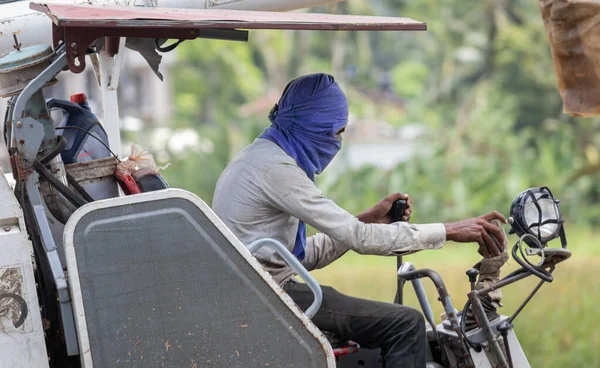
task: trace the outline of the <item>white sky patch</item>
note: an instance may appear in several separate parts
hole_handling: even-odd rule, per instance
[[[168,143],[168,147],[170,151],[176,154],[191,150],[194,151],[198,151],[206,153],[212,153],[214,150],[213,142],[200,136],[195,130],[187,128],[189,129],[183,129],[177,130],[171,133]]]

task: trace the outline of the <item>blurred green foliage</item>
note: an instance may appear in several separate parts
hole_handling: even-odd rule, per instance
[[[204,40],[184,43],[178,50],[179,62],[174,70],[175,112],[173,128],[193,127],[202,139],[213,142],[210,150],[192,149],[168,156],[172,166],[164,173],[172,184],[195,192],[209,203],[219,174],[233,155],[257,136],[269,123],[266,115],[287,82],[298,75],[314,72],[331,72],[346,90],[354,118],[383,120],[394,126],[418,123],[427,128],[427,134],[418,141],[422,154],[387,171],[374,167],[365,167],[328,177],[326,173],[317,179],[326,194],[352,213],[360,212],[390,192],[401,191],[411,194],[415,204],[414,220],[422,222],[458,219],[497,209],[505,214],[516,193],[530,186],[548,185],[562,201],[564,212],[570,223],[599,225],[600,221],[600,120],[575,118],[562,114],[547,38],[536,3],[517,1],[469,3],[461,0],[443,1],[387,2],[351,2],[316,8],[312,11],[383,15],[399,15],[427,20],[428,32],[297,32],[261,31],[251,32],[249,44]],[[392,100],[376,98],[382,94],[395,96]]]
[[[598,234],[584,229],[600,226],[600,120],[575,118],[563,114],[546,34],[536,2],[517,0],[472,2],[463,0],[436,0],[402,1],[383,0],[370,2],[352,1],[310,10],[317,12],[405,16],[427,21],[428,32],[306,32],[252,31],[249,44],[208,40],[188,41],[178,48],[178,63],[172,72],[175,108],[173,129],[192,128],[204,143],[166,156],[171,165],[164,173],[171,185],[193,191],[210,204],[218,176],[236,152],[253,140],[269,123],[266,115],[288,80],[305,73],[326,72],[333,74],[347,93],[352,118],[385,121],[396,128],[415,123],[427,128],[417,142],[418,155],[387,171],[372,165],[316,178],[323,192],[351,213],[359,213],[393,191],[410,193],[414,206],[413,222],[439,222],[479,215],[497,209],[506,215],[513,197],[528,187],[546,185],[560,198],[568,229],[576,229],[576,240],[593,247]],[[600,364],[594,347],[600,340],[591,318],[599,301],[597,284],[589,277],[582,285],[578,281],[599,265],[597,253],[573,263],[567,282],[559,279],[536,307],[541,313],[520,317],[527,322],[516,328],[534,366],[555,367],[595,366]],[[360,283],[371,283],[375,267],[353,272],[364,260],[349,254],[330,274],[320,273],[321,277],[356,295],[386,299],[354,283],[344,287],[345,275]],[[417,256],[432,263],[420,266],[446,268],[447,285],[459,281],[469,264],[464,264],[464,252],[455,252],[454,246],[442,251],[459,262],[451,267],[449,256],[437,261],[427,252]],[[552,334],[546,341],[538,333],[547,326]],[[393,277],[386,272],[387,284],[393,285]],[[551,307],[559,301],[562,313]]]

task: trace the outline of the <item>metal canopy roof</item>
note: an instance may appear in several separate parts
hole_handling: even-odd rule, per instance
[[[146,27],[152,28],[161,27],[192,28],[245,29],[284,29],[307,30],[394,30],[398,31],[409,30],[426,30],[426,24],[409,18],[340,15],[328,14],[250,11],[207,9],[188,9],[166,8],[98,6],[31,3],[30,8],[47,14],[53,21],[55,25],[63,27],[108,27],[113,28]]]
[[[426,30],[426,24],[409,18],[340,15],[326,14],[203,9],[189,9],[113,6],[74,5],[41,3],[32,3],[29,8],[45,13],[53,22],[53,37],[54,47],[65,44],[69,69],[75,73],[81,73],[85,68],[86,61],[84,56],[93,42],[100,38],[104,38],[107,51],[112,55],[118,52],[119,37],[157,39],[179,39],[212,38],[247,41],[247,30],[255,29],[304,30],[360,30],[385,31]]]

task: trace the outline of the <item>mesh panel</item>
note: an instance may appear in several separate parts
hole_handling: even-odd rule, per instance
[[[176,198],[95,210],[87,214],[77,223],[74,233],[74,243],[94,367],[300,367],[326,367],[325,352],[318,341],[244,258],[237,251],[210,220],[192,203],[184,199]]]

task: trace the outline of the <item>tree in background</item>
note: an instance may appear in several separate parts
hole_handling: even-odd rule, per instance
[[[548,185],[563,199],[570,222],[592,223],[600,212],[600,188],[593,183],[599,176],[600,120],[563,116],[548,44],[537,4],[517,1],[471,3],[463,0],[404,2],[389,1],[375,2],[346,2],[310,11],[382,15],[394,14],[427,20],[428,32],[321,32],[259,31],[251,33],[249,44],[205,40],[185,43],[178,49],[180,61],[175,70],[175,127],[192,127],[208,145],[209,149],[192,149],[168,156],[173,165],[164,173],[174,185],[194,191],[210,203],[217,177],[234,153],[254,139],[269,123],[266,115],[287,81],[299,75],[314,72],[330,72],[339,80],[348,95],[351,113],[355,118],[384,120],[395,126],[417,123],[428,127],[428,135],[420,142],[429,152],[386,172],[373,167],[347,172],[338,178],[318,178],[328,195],[352,212],[360,211],[391,191],[402,190],[413,194],[418,204],[415,218],[419,221],[436,221],[470,216],[496,208],[503,211],[520,190],[535,185]],[[396,103],[379,104],[381,94],[394,95]]]

